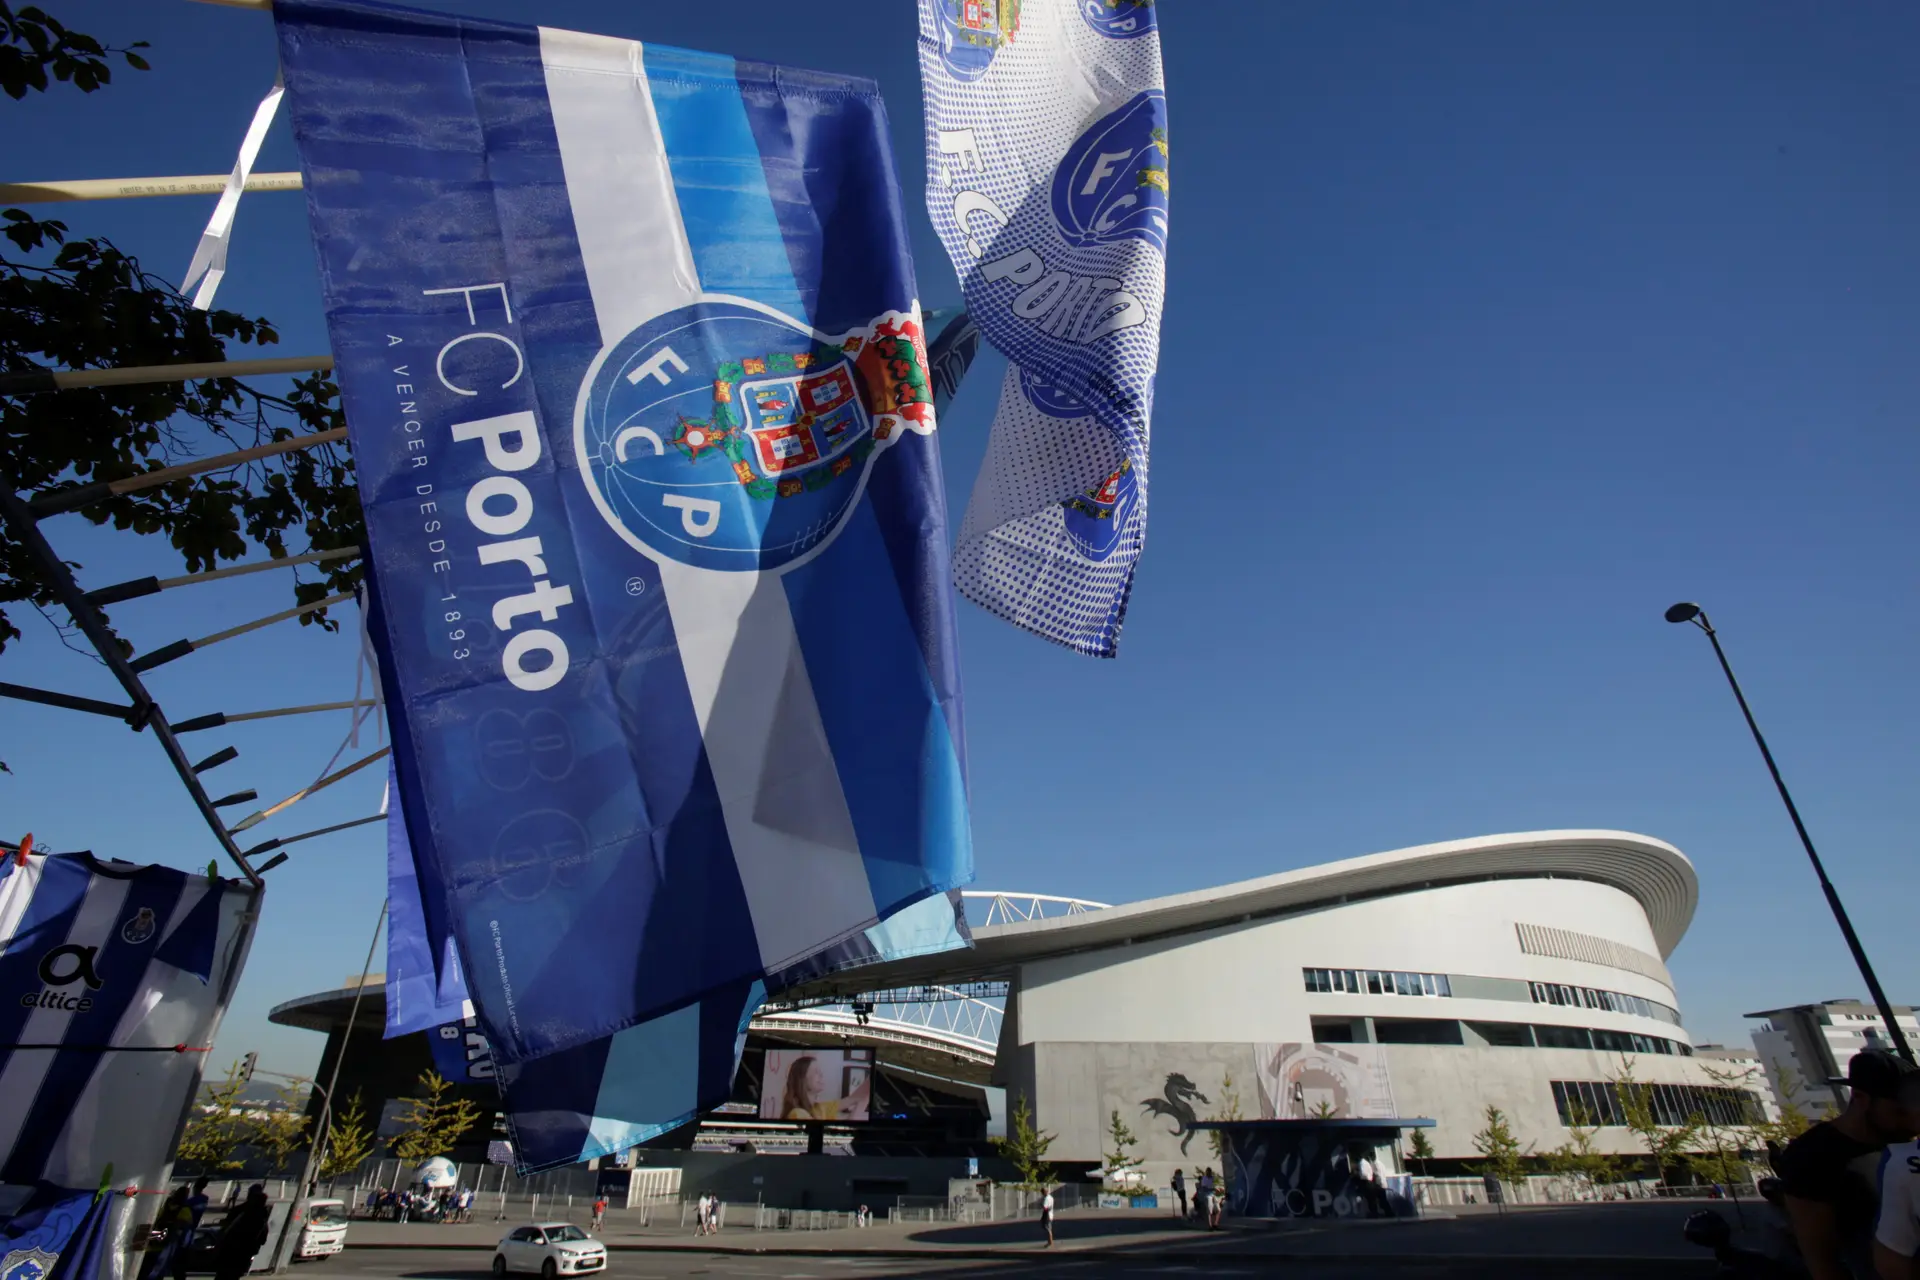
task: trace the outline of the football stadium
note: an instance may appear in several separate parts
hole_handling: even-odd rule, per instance
[[[1057,1137],[1048,1156],[1066,1170],[1096,1169],[1114,1112],[1138,1135],[1150,1184],[1217,1159],[1195,1125],[1221,1121],[1430,1120],[1428,1174],[1463,1173],[1489,1105],[1501,1108],[1523,1148],[1553,1150],[1580,1119],[1598,1122],[1598,1149],[1635,1155],[1614,1084],[1625,1076],[1649,1086],[1656,1111],[1676,1122],[1695,1111],[1735,1123],[1758,1106],[1758,1093],[1717,1082],[1696,1058],[1666,959],[1681,942],[1698,902],[1696,873],[1680,850],[1647,835],[1574,829],[1451,841],[1317,865],[1225,886],[1121,905],[1041,894],[967,893],[973,948],[882,963],[788,990],[753,1019],[731,1101],[618,1163],[698,1165],[701,1152],[753,1159],[811,1152],[882,1161],[900,1190],[943,1183],[967,1158],[986,1159],[1011,1097],[1029,1102],[1036,1125]],[[496,1106],[484,1040],[455,1028],[383,1042],[383,990],[376,985],[308,995],[275,1008],[274,1021],[327,1033],[324,1077],[347,1042],[339,1090],[393,1107],[430,1065]],[[463,1157],[482,1160],[489,1135],[477,1133]],[[358,993],[355,1034],[344,1035]]]

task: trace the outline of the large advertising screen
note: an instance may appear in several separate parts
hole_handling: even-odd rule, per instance
[[[867,1121],[872,1088],[873,1054],[871,1049],[809,1049],[768,1050],[765,1055],[759,1116],[764,1119],[799,1121]]]

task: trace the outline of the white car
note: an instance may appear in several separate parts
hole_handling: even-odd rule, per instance
[[[492,1262],[492,1274],[498,1278],[510,1272],[537,1272],[546,1280],[565,1275],[581,1275],[603,1271],[608,1263],[605,1247],[574,1224],[559,1222],[521,1226],[508,1233],[497,1246]]]
[[[309,1202],[307,1220],[301,1232],[296,1253],[296,1261],[331,1256],[343,1251],[347,1231],[348,1217],[345,1202],[335,1199],[317,1199]]]

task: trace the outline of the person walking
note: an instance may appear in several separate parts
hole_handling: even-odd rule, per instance
[[[195,1181],[185,1203],[187,1216],[181,1238],[173,1258],[173,1280],[186,1280],[186,1262],[187,1254],[197,1234],[202,1218],[210,1203],[206,1190],[209,1180],[203,1176]]]
[[[1371,1217],[1391,1216],[1380,1179],[1378,1167],[1371,1157],[1371,1152],[1365,1148],[1357,1148],[1355,1152],[1354,1168],[1358,1179],[1359,1191],[1364,1203],[1365,1215]]]
[[[1195,1207],[1195,1214],[1203,1226],[1211,1226],[1211,1218],[1212,1201],[1215,1184],[1210,1167],[1203,1167],[1200,1172],[1196,1186]]]
[[[140,1280],[155,1280],[170,1275],[177,1266],[182,1246],[182,1233],[191,1216],[186,1204],[190,1193],[185,1185],[174,1189],[163,1202],[153,1222],[153,1229],[161,1233],[161,1240],[148,1246],[140,1271]]]
[[[1209,1231],[1220,1229],[1223,1217],[1226,1197],[1225,1181],[1223,1177],[1217,1180],[1210,1201],[1208,1220]]]
[[[1177,1215],[1183,1222],[1188,1216],[1187,1188],[1183,1170],[1177,1167],[1171,1178],[1171,1189],[1177,1201]]]
[[[604,1217],[608,1202],[603,1193],[594,1200],[592,1207],[592,1216],[591,1229],[597,1232],[602,1229]]]
[[[215,1251],[214,1267],[216,1280],[243,1280],[253,1266],[256,1256],[267,1240],[270,1212],[263,1184],[256,1183],[249,1187],[246,1198],[240,1206],[229,1213],[223,1225]]]
[[[1051,1248],[1055,1244],[1054,1232],[1054,1217],[1055,1199],[1051,1188],[1045,1190],[1044,1194],[1040,1203],[1040,1214],[1047,1238],[1047,1243],[1046,1247]]]

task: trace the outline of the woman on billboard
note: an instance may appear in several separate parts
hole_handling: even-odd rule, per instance
[[[866,1120],[870,1093],[870,1079],[865,1065],[846,1064],[843,1068],[845,1077],[843,1096],[830,1096],[826,1071],[818,1055],[804,1054],[794,1059],[788,1069],[779,1117],[792,1121]]]

